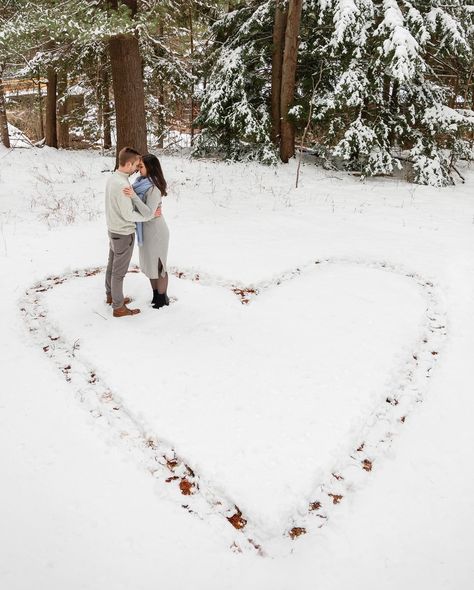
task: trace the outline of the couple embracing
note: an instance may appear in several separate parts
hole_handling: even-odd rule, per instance
[[[105,209],[109,240],[109,255],[105,282],[107,303],[112,305],[114,318],[139,314],[140,310],[127,307],[131,300],[123,295],[123,281],[128,269],[132,255],[136,236],[139,247],[139,261],[142,272],[149,278],[153,292],[152,306],[156,309],[169,305],[167,290],[168,283],[167,258],[169,238],[169,231],[161,211],[162,197],[166,195],[166,184],[158,157],[151,154],[141,155],[133,148],[125,147],[119,153],[117,170],[110,176],[107,182],[105,196]],[[140,175],[131,187],[128,177],[138,171]]]

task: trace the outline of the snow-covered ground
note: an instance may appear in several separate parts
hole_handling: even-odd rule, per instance
[[[32,148],[32,143],[21,130],[14,126],[9,123],[8,126],[8,131],[10,140],[10,144],[12,148]]]
[[[329,172],[304,164],[299,189],[294,189],[296,163],[274,169],[256,165],[213,163],[166,156],[161,161],[171,189],[163,208],[170,230],[171,307],[153,311],[146,277],[134,271],[126,277],[126,291],[142,309],[140,316],[116,320],[104,303],[103,272],[108,247],[103,215],[103,188],[113,162],[93,152],[59,152],[47,148],[0,152],[0,269],[2,278],[0,432],[0,587],[9,590],[49,589],[151,589],[163,585],[175,589],[316,589],[320,590],[425,588],[431,590],[471,588],[473,581],[474,492],[471,361],[474,350],[474,172],[465,169],[467,184],[445,189],[415,186],[396,179],[373,179],[363,183],[341,172]]]

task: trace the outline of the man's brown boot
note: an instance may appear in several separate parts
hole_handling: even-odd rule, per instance
[[[113,317],[122,317],[134,315],[140,313],[140,309],[132,309],[128,308],[125,304],[120,308],[114,309],[113,312]]]
[[[109,294],[106,298],[106,304],[111,305],[112,303],[112,296],[110,295]],[[132,301],[133,300],[129,297],[125,297],[124,300],[124,305],[126,305]]]

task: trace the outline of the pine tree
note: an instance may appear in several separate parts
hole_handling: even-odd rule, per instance
[[[272,119],[271,138],[275,145],[279,145],[281,134],[281,94],[282,72],[287,16],[287,7],[283,0],[275,0],[275,7],[273,29],[272,65],[271,70],[272,74],[271,87],[271,107]]]
[[[274,0],[250,0],[246,2],[240,2],[238,6],[218,19],[212,27],[208,53],[209,72],[207,76],[207,84],[201,96],[200,114],[196,122],[201,128],[201,134],[197,137],[195,154],[222,154],[228,159],[258,159],[264,162],[276,162],[276,153],[271,137],[271,116],[270,112],[271,92],[271,65],[272,47],[269,41],[272,37]]]
[[[118,144],[133,142],[146,149],[146,128],[161,142],[167,124],[192,120],[198,101],[201,109],[194,125],[202,129],[195,143],[195,154],[219,154],[231,159],[252,158],[276,163],[279,144],[283,161],[294,153],[294,135],[307,135],[327,158],[337,158],[363,176],[392,173],[404,159],[412,163],[415,181],[437,185],[453,183],[458,158],[472,158],[474,14],[467,0],[306,0],[302,5],[301,25],[292,31],[293,52],[289,77],[284,75],[285,50],[289,8],[299,6],[299,0],[141,0],[89,0],[85,2],[62,0],[58,11],[58,0],[17,0],[18,16],[0,20],[0,63],[8,61],[9,72],[36,78],[50,72],[51,104],[55,101],[54,76],[59,76],[59,128],[64,131],[76,113],[68,107],[69,94],[63,72],[85,89],[82,127],[94,141],[104,135],[104,145],[111,144],[110,79],[115,78]],[[134,62],[126,66],[131,50],[119,55],[118,45],[133,47]],[[121,87],[122,74],[134,71],[135,79]],[[104,54],[109,43],[112,49],[111,62]],[[141,111],[137,120],[128,117],[133,110]],[[5,7],[13,2],[0,0]],[[211,22],[210,35],[205,32]]]
[[[283,56],[280,101],[281,127],[280,154],[281,160],[286,163],[295,154],[295,127],[290,115],[290,111],[294,101],[296,78],[296,65],[298,56],[299,34],[301,18],[302,4],[302,0],[289,0],[286,26],[285,31],[285,42]]]
[[[146,101],[148,118],[147,122],[150,133],[157,143],[163,145],[167,122],[177,119],[176,115],[183,105],[191,101],[195,79],[193,72],[194,64],[190,55],[190,6],[188,1],[178,0],[167,6],[161,6],[160,17],[153,28],[149,26],[147,35],[141,37],[141,48],[144,61],[144,77],[146,93]],[[193,8],[205,12],[209,7],[209,2],[193,0]],[[195,26],[199,26],[199,20],[194,18],[193,22]],[[190,112],[189,116],[190,124],[192,116]]]
[[[387,174],[400,165],[394,150],[408,150],[408,158],[412,160],[417,182],[440,186],[453,182],[452,168],[459,154],[467,155],[469,150],[461,136],[473,125],[473,118],[447,105],[454,90],[444,83],[435,64],[454,55],[465,65],[472,60],[472,46],[468,41],[468,25],[463,0],[453,0],[449,7],[434,0],[425,0],[412,3],[398,0],[347,2],[340,0],[330,4],[316,0],[309,0],[313,19],[320,34],[317,41],[320,58],[327,73],[323,85],[324,89],[313,100],[314,117],[320,128],[328,130],[323,140],[333,153],[361,171],[362,175]],[[329,36],[327,26],[332,20],[334,25]],[[329,57],[326,63],[324,56],[325,51]]]
[[[104,146],[109,145],[111,138],[110,103],[109,88],[112,80],[115,87],[114,100],[118,150],[125,143],[131,143],[146,151],[146,132],[163,134],[166,121],[172,119],[180,105],[190,100],[196,78],[193,74],[193,65],[186,52],[189,45],[189,2],[185,0],[92,0],[78,3],[73,0],[40,0],[36,2],[21,0],[23,5],[14,24],[16,31],[14,46],[25,55],[26,65],[17,71],[18,75],[31,76],[34,70],[45,74],[51,66],[60,78],[64,69],[70,73],[69,77],[84,86],[86,106],[84,130],[93,136],[101,129],[104,136]],[[192,18],[197,27],[215,4],[214,0],[192,0],[197,15]],[[69,111],[58,114],[64,125],[75,116]],[[68,97],[67,91],[58,104],[58,110],[62,111]],[[44,52],[44,44],[54,40],[54,48]],[[110,48],[110,58],[104,54],[104,48]],[[93,118],[99,119],[99,126],[94,127]]]
[[[472,142],[467,140],[473,128],[472,112],[466,109],[472,106],[473,13],[465,0],[450,0],[449,5],[436,0],[307,0],[303,7],[295,89],[293,93],[294,105],[288,112],[288,119],[298,133],[305,129],[310,109],[312,120],[311,135],[328,157],[337,157],[363,176],[392,173],[404,159],[412,163],[416,182],[439,185],[452,184],[456,158],[472,156]],[[281,105],[275,106],[278,89],[281,85],[281,44],[282,26],[278,24],[288,4],[288,0],[266,2],[245,2],[215,23],[209,59],[213,64],[202,100],[199,122],[203,128],[198,153],[223,150],[226,157],[256,157],[270,162],[269,136],[276,142],[280,133]],[[271,34],[274,40],[273,51],[269,51],[268,42]]]

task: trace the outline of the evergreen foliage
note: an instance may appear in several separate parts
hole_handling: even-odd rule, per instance
[[[400,157],[412,162],[416,182],[441,186],[453,183],[453,167],[458,157],[471,158],[474,124],[472,78],[473,48],[473,14],[466,0],[451,0],[447,3],[436,0],[306,0],[303,12],[295,105],[291,114],[300,132],[305,127],[311,102],[313,138],[326,153],[338,157],[363,175],[388,174],[400,165]],[[227,15],[216,23],[213,48],[210,58],[214,63],[202,101],[200,122],[203,127],[202,139],[207,147],[221,148],[227,157],[240,158],[243,152],[256,154],[267,153],[269,119],[268,82],[271,57],[269,44],[275,2],[246,2],[242,8]]]
[[[297,141],[308,126],[307,143],[328,159],[332,159],[364,176],[392,173],[405,160],[411,162],[415,182],[440,186],[454,182],[457,159],[473,159],[474,115],[474,12],[469,0],[306,0],[303,6],[294,105],[288,115],[295,125]],[[195,155],[216,155],[231,159],[255,159],[268,163],[276,162],[278,151],[272,141],[271,97],[272,41],[276,0],[140,0],[135,16],[122,1],[116,11],[108,0],[14,0],[0,0],[0,64],[5,76],[39,78],[50,68],[68,73],[70,82],[83,89],[84,102],[79,111],[67,114],[73,124],[95,142],[103,135],[99,116],[105,99],[99,90],[103,80],[110,80],[107,44],[112,35],[133,34],[140,40],[149,131],[158,138],[168,125],[188,128],[199,103],[199,112],[194,124],[200,131],[195,143]]]
[[[202,129],[196,144],[197,155],[223,153],[227,159],[257,159],[267,163],[276,161],[276,153],[270,138],[270,113],[269,109],[270,93],[272,24],[273,24],[272,0],[261,1],[257,0],[245,3],[216,21],[212,27],[210,49],[208,56],[209,72],[206,86],[202,93],[200,115],[196,122]]]
[[[473,129],[474,118],[461,111],[456,89],[445,82],[446,65],[455,70],[467,70],[472,62],[472,45],[469,41],[469,19],[462,0],[453,0],[449,6],[434,0],[413,1],[385,0],[381,2],[341,0],[323,5],[319,0],[310,0],[316,27],[329,18],[334,25],[329,35],[322,35],[319,44],[330,55],[331,61],[325,81],[325,89],[313,99],[314,119],[322,130],[328,129],[323,142],[333,148],[332,153],[341,157],[366,175],[390,173],[399,163],[395,155],[404,149],[413,163],[416,181],[425,184],[444,185],[452,182],[452,167],[457,157],[469,155],[470,151],[464,138],[469,129]]]
[[[144,0],[139,3],[139,10],[132,18],[128,7],[120,2],[117,10],[112,10],[108,0],[90,0],[86,2],[47,0],[20,0],[15,6],[16,10],[7,18],[0,20],[0,52],[3,45],[7,46],[11,77],[33,78],[44,74],[51,65],[57,71],[66,70],[74,84],[83,90],[84,106],[81,110],[83,132],[93,141],[98,140],[101,133],[97,120],[99,104],[98,89],[99,85],[98,74],[102,68],[110,70],[107,53],[108,40],[114,35],[131,34],[138,36],[143,60],[143,70],[147,104],[149,131],[155,134],[163,132],[164,120],[171,118],[177,102],[186,100],[190,93],[192,82],[191,68],[184,56],[183,46],[186,30],[182,24],[183,11],[190,3],[183,0]],[[166,105],[160,102],[159,89],[164,87],[166,94]],[[202,0],[194,0],[195,5],[201,9],[209,4]]]

